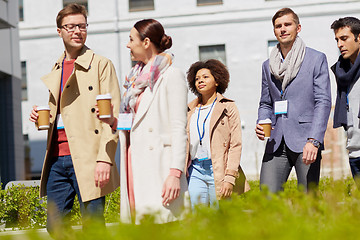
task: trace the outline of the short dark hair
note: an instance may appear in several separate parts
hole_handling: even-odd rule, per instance
[[[61,28],[63,18],[69,15],[82,14],[85,18],[86,22],[87,20],[87,13],[86,8],[82,5],[77,4],[75,3],[71,3],[73,4],[66,5],[58,14],[56,19],[57,27],[60,28]]]
[[[197,91],[195,84],[195,80],[197,72],[202,69],[206,69],[210,70],[211,73],[215,80],[218,85],[216,89],[216,92],[223,94],[227,88],[230,80],[228,79],[230,78],[229,73],[225,65],[218,60],[214,59],[210,59],[206,61],[199,61],[192,64],[187,72],[187,79],[189,86],[190,90],[196,95],[198,96],[198,97],[202,95]]]
[[[300,24],[299,18],[298,16],[292,9],[288,8],[283,8],[279,10],[278,10],[272,18],[272,22],[273,26],[275,25],[275,21],[276,19],[289,14],[292,14],[293,18],[294,21],[296,25]]]
[[[355,40],[356,42],[360,32],[360,21],[358,18],[354,17],[343,17],[345,18],[340,18],[332,23],[331,28],[332,30],[333,28],[334,32],[341,28],[345,27],[349,27],[351,32],[354,34]]]

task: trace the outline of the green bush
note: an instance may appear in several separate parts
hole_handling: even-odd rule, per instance
[[[38,197],[39,195],[39,187],[34,187],[14,186],[6,190],[0,190],[0,200],[1,204],[0,211],[0,220],[6,227],[15,228],[15,227],[22,228],[27,228],[29,227],[34,228],[43,227],[46,220],[46,202]]]
[[[0,224],[5,226],[7,228],[18,228],[22,229],[33,228],[40,228],[46,226],[46,198],[39,198],[39,187],[25,187],[22,185],[17,185],[7,189],[8,190],[0,190]],[[105,218],[106,222],[119,222],[119,207],[120,197],[119,188],[116,191],[106,197],[105,212]],[[81,218],[79,202],[76,197],[71,214],[69,218],[72,225],[77,225],[81,224]]]
[[[323,240],[336,239],[357,239],[360,222],[360,192],[351,178],[336,181],[326,178],[321,180],[318,190],[307,193],[297,188],[297,182],[291,179],[285,186],[285,190],[277,194],[272,194],[265,190],[259,191],[259,181],[250,181],[252,190],[246,194],[233,196],[232,200],[221,201],[219,209],[209,208],[205,206],[198,206],[195,211],[190,213],[181,221],[165,224],[154,224],[151,217],[145,219],[141,225],[124,224],[120,223],[110,226],[105,229],[98,227],[92,227],[85,231],[63,232],[63,239],[165,239],[192,239],[196,240],[211,239],[291,239]],[[107,197],[106,217],[107,221],[118,221],[119,208],[119,191]],[[43,239],[40,233],[33,232],[28,239]]]

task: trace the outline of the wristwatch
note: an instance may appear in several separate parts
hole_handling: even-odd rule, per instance
[[[311,143],[317,148],[321,147],[320,146],[320,142],[314,139],[308,139],[307,142],[309,143]]]

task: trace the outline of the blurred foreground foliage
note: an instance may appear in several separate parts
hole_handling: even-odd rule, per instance
[[[117,223],[109,226],[105,229],[98,227],[91,227],[85,231],[75,230],[68,232],[62,232],[62,239],[165,239],[192,239],[196,240],[213,239],[248,239],[252,240],[259,239],[327,239],[358,239],[360,222],[360,192],[351,178],[334,181],[328,178],[322,178],[318,190],[308,193],[298,190],[296,180],[289,180],[284,191],[277,194],[272,194],[265,190],[259,191],[259,181],[250,181],[252,191],[239,196],[233,196],[232,200],[221,201],[219,209],[200,206],[182,221],[165,224],[153,224],[151,216],[144,219],[141,225],[136,225]],[[107,221],[118,222],[119,202],[118,193],[107,198],[111,202],[106,208],[114,213],[107,215]],[[49,237],[44,238],[35,231],[27,234],[27,239],[49,239]]]
[[[47,216],[46,207],[46,198],[39,198],[39,187],[25,187],[21,185],[17,185],[11,187],[6,190],[0,190],[0,224],[2,228],[15,228],[22,229],[41,228],[46,227],[46,220]],[[106,222],[119,222],[120,202],[120,190],[119,188],[114,192],[106,196],[105,209],[105,218]],[[77,225],[81,224],[81,218],[79,202],[76,197],[72,211],[70,215],[69,220],[72,225]]]

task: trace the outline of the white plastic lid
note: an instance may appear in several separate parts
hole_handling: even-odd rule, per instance
[[[38,106],[37,109],[37,111],[46,110],[50,110],[50,107],[48,106]]]
[[[112,99],[111,94],[109,93],[101,95],[97,95],[96,100],[101,100]]]
[[[271,119],[268,118],[264,120],[261,120],[257,123],[260,124],[271,124],[272,123]]]

